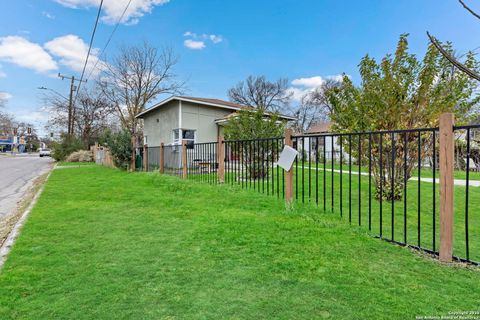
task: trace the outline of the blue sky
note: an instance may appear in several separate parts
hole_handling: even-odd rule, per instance
[[[118,47],[123,44],[137,44],[145,40],[157,47],[171,46],[181,58],[176,71],[181,79],[187,80],[187,93],[193,96],[225,98],[227,89],[249,75],[265,75],[272,80],[281,77],[290,79],[293,88],[300,92],[316,85],[323,79],[346,72],[358,83],[357,63],[366,54],[379,58],[394,50],[400,33],[409,33],[411,51],[423,56],[427,45],[426,30],[430,31],[442,40],[452,40],[459,54],[479,46],[480,22],[464,10],[456,0],[372,0],[356,1],[312,0],[242,0],[133,0],[131,8],[116,33],[106,53],[107,58],[114,56]],[[8,110],[20,119],[34,122],[40,130],[49,114],[43,110],[42,93],[37,87],[46,86],[67,96],[69,83],[54,76],[59,72],[79,76],[86,49],[95,20],[97,0],[5,0],[0,2],[0,93],[8,99]],[[128,0],[105,0],[104,10],[94,43],[95,49],[103,47]],[[472,0],[466,2],[480,13],[480,5]]]

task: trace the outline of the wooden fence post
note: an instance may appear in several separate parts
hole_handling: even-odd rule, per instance
[[[183,179],[187,179],[187,142],[186,140],[182,140],[182,155],[181,153],[182,161],[182,177]]]
[[[285,172],[285,196],[286,206],[290,206],[293,201],[293,167],[288,171]],[[292,147],[293,147],[292,136],[292,129],[288,128],[285,131],[285,135],[284,137],[285,141],[285,145]]]
[[[454,169],[454,134],[453,130],[454,122],[454,115],[451,113],[445,113],[440,116],[439,135],[439,154],[440,176],[440,244],[439,257],[441,262],[451,262],[453,253],[453,225],[454,203],[454,179],[453,175]]]
[[[162,142],[160,146],[160,150],[159,167],[159,171],[162,175],[164,172],[164,143]]]
[[[144,144],[143,151],[143,170],[146,172],[148,172],[149,159],[148,158],[148,145],[146,144]]]
[[[135,137],[133,137],[131,138],[132,150],[132,157],[130,165],[130,169],[131,171],[135,171],[136,163],[136,141]]]
[[[222,184],[223,184],[225,180],[224,176],[225,172],[225,150],[224,137],[219,135],[218,140],[217,148],[218,166],[218,182]]]

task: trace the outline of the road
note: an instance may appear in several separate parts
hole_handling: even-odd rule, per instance
[[[31,155],[9,156],[0,155],[0,220],[13,212],[19,202],[24,196],[32,185],[35,179],[39,176],[47,172],[54,162],[51,158],[47,157],[40,158],[37,153]]]

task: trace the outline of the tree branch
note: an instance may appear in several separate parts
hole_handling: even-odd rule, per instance
[[[460,70],[472,78],[478,81],[480,81],[480,75],[466,66],[460,62],[443,48],[436,38],[430,35],[430,34],[427,30],[427,34],[431,42],[447,60]]]
[[[475,12],[465,4],[462,0],[458,0],[463,7],[475,17],[478,19],[480,19],[480,15]]]

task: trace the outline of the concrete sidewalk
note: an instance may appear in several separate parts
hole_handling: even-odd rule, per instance
[[[466,180],[460,179],[454,179],[454,185],[462,186],[466,186],[467,185]],[[469,180],[469,186],[472,187],[480,187],[480,181],[474,180]],[[434,179],[432,178],[422,178],[421,176],[420,181],[422,182],[433,183]],[[368,176],[368,173],[365,172],[351,171],[352,175],[357,175],[359,174],[363,176]],[[411,181],[418,181],[418,177],[413,176],[408,180]],[[311,171],[312,170],[316,170],[323,171],[324,169],[319,167],[318,169],[314,167],[310,167]],[[348,168],[347,170],[342,170],[342,174],[349,174]],[[434,182],[438,184],[440,183],[439,178],[436,178]],[[333,172],[338,173],[341,171],[337,169],[333,169]],[[332,169],[330,169],[326,168],[325,171],[330,172],[332,172]],[[303,167],[299,166],[295,166],[293,167],[297,167],[300,169]],[[309,167],[305,167],[303,168],[308,169]]]

